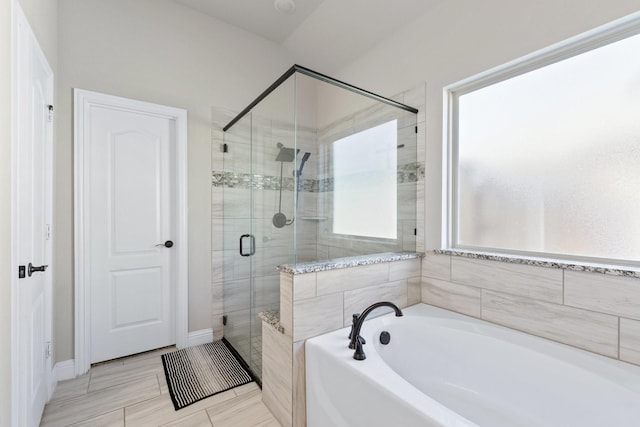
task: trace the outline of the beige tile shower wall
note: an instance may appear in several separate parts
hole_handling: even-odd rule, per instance
[[[622,277],[609,275],[474,259],[448,255],[428,254],[423,258],[421,292],[422,302],[465,314],[610,357],[640,365],[640,278]]]

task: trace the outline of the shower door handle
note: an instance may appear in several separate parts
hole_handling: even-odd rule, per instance
[[[239,251],[241,256],[246,257],[250,256],[255,254],[255,238],[253,235],[249,234],[244,234],[240,236],[239,245]],[[250,239],[250,246],[249,251],[248,253],[244,253],[243,246],[243,242],[244,238],[246,238],[249,237]]]

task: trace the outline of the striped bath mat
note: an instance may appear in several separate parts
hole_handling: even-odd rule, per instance
[[[224,338],[222,340],[176,351],[162,355],[163,364],[170,395],[176,410],[181,409],[203,399],[250,382],[254,380],[244,364],[234,355],[235,351]]]

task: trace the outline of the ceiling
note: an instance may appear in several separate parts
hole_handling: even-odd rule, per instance
[[[325,72],[332,72],[337,70],[393,34],[410,21],[425,13],[443,0],[295,0],[296,7],[293,14],[285,14],[276,10],[274,6],[274,0],[175,0],[181,4],[238,27],[279,44],[290,51],[296,63]]]

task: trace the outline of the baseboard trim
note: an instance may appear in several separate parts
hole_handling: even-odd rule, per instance
[[[211,342],[213,341],[213,331],[210,327],[209,329],[204,329],[197,331],[189,332],[188,337],[188,347],[199,345]]]
[[[75,372],[75,362],[72,358],[71,360],[62,361],[57,363],[54,368],[54,376],[56,381],[63,381],[75,378],[76,377]]]

